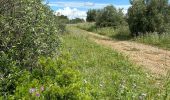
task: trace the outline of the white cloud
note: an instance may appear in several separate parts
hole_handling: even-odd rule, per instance
[[[86,2],[85,1],[84,6],[95,6],[95,3],[90,2]]]
[[[110,4],[104,3],[100,3],[86,2],[71,2],[67,1],[65,2],[51,2],[48,4],[49,6],[58,7],[67,7],[80,8],[101,8],[106,6]]]
[[[72,2],[67,1],[63,2],[51,2],[47,5],[55,7],[60,7],[64,9],[58,9],[56,12],[56,14],[59,13],[63,15],[68,16],[69,19],[80,18],[86,19],[87,14],[86,13],[87,11],[78,10],[82,8],[84,9],[99,9],[104,7],[108,5],[111,5],[106,3],[101,3],[85,2]],[[131,5],[114,5],[117,9],[122,8],[123,8],[123,13],[126,14],[128,9]]]
[[[79,10],[76,8],[71,9],[70,7],[66,7],[62,9],[58,9],[56,12],[56,14],[59,13],[62,15],[68,16],[69,19],[79,18],[86,19],[87,13],[86,15],[86,11],[83,11]]]
[[[59,10],[55,11],[56,14],[59,13],[62,15],[68,16],[69,19],[80,18],[84,19],[85,20],[87,16],[86,12],[88,11],[83,11],[79,10],[76,8],[75,8],[66,7],[62,9],[57,9]],[[117,9],[122,8],[123,8],[123,13],[126,14],[128,9],[131,5],[114,5]],[[91,6],[95,4],[87,3],[86,5]]]
[[[117,9],[122,8],[123,8],[123,13],[126,14],[128,9],[131,5],[114,5]]]
[[[93,9],[97,9],[102,8],[108,5],[111,5],[108,3],[100,3],[86,2],[74,2],[67,1],[63,2],[51,2],[48,4],[49,6],[58,7],[64,7],[79,8]],[[124,13],[127,13],[127,9],[132,5],[113,5],[118,9],[119,8],[123,8],[124,10],[123,9]]]

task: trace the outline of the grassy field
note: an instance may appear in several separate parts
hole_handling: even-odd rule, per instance
[[[110,27],[97,28],[95,27],[95,23],[79,23],[81,24],[77,24],[77,27],[84,30],[100,34],[100,35],[104,35],[109,37],[115,40],[128,40],[132,38],[130,35],[130,32],[128,26],[120,26],[116,28]]]
[[[115,40],[129,40],[138,42],[151,45],[156,46],[161,48],[170,50],[170,33],[166,33],[159,35],[155,33],[151,33],[136,37],[137,38],[134,38],[130,36],[130,32],[128,28],[128,26],[122,26],[115,29],[111,27],[99,28],[95,28],[95,23],[81,23],[77,25],[77,27],[88,31],[96,33],[110,37]]]
[[[141,36],[140,36],[134,39],[133,40],[138,42],[151,45],[159,47],[165,49],[170,50],[170,33],[166,33],[159,35],[155,33],[150,33],[152,34],[148,34]]]
[[[117,52],[112,50],[112,49],[101,46],[93,42],[89,39],[87,34],[74,27],[68,26],[67,29],[68,33],[63,36],[63,52],[68,52],[72,55],[71,56],[75,61],[80,63],[80,65],[76,67],[81,73],[83,75],[83,79],[85,84],[91,84],[90,88],[93,92],[92,94],[94,98],[94,99],[101,100],[112,100],[116,99],[121,100],[152,100],[150,99],[159,100],[163,99],[165,100],[169,98],[170,100],[170,95],[168,94],[167,94],[170,88],[169,89],[168,79],[164,78],[161,79],[155,78],[148,73],[145,72],[137,66],[132,63],[128,59],[128,58]]]

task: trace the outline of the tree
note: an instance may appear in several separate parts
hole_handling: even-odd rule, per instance
[[[71,22],[69,23],[73,24],[85,22],[84,19],[78,18],[76,18],[69,21]]]
[[[113,5],[110,5],[108,6],[103,9],[99,10],[98,14],[97,12],[96,22],[96,26],[101,27],[105,27],[116,26],[121,25],[124,21],[124,19],[123,14],[121,10],[117,10]]]
[[[131,6],[128,10],[128,20],[129,28],[132,34],[133,32],[133,35],[138,35],[139,32],[143,32],[141,33],[145,32],[145,31],[147,27],[146,27],[148,23],[146,16],[145,17],[146,11],[146,7],[143,1],[141,0],[142,1],[137,0],[139,1],[133,1],[135,0],[131,1],[132,7]]]
[[[4,58],[7,63],[6,64],[0,64],[0,71],[5,70],[8,68],[8,64],[10,64],[6,61],[13,62],[15,62],[17,66],[22,66],[23,70],[25,68],[30,70],[30,71],[35,67],[36,67],[39,55],[40,56],[53,56],[54,52],[58,51],[57,47],[58,47],[60,43],[58,35],[59,31],[57,26],[59,25],[58,20],[55,20],[55,17],[53,12],[47,5],[43,5],[41,1],[42,0],[6,0],[0,3],[0,49],[1,47],[0,57]],[[0,59],[0,62],[3,62],[3,59]]]
[[[168,0],[132,0],[129,2],[133,5],[128,9],[128,22],[130,30],[133,36],[134,35],[139,35],[141,33],[153,32],[157,32],[161,33],[165,31],[165,25],[170,22],[169,21],[168,16],[169,16],[168,9]]]
[[[62,21],[60,22],[63,23],[68,23],[69,21],[68,17],[63,15],[59,16],[57,16],[58,20]]]
[[[88,9],[86,21],[89,22],[95,22],[97,13],[97,10],[95,9],[90,9],[89,11]]]
[[[58,25],[58,29],[60,33],[64,33],[65,31],[65,27],[67,23],[68,25],[69,21],[69,20],[67,16],[62,15],[58,16],[55,16],[56,20],[56,22],[60,23]]]

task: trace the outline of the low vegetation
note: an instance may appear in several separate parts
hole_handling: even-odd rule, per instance
[[[87,37],[89,37],[86,32],[74,27],[67,27],[68,31],[69,29],[69,34],[65,34],[63,37],[64,42],[63,46],[63,50],[70,53],[73,60],[82,64],[79,66],[77,66],[77,68],[82,74],[84,78],[84,82],[87,84],[91,84],[91,90],[93,90],[93,93],[94,99],[100,100],[101,99],[145,99],[147,100],[152,99],[156,99],[160,100],[162,99],[169,98],[170,96],[165,94],[169,91],[169,86],[167,85],[168,79],[169,78],[155,79],[157,78],[151,76],[149,73],[145,73],[139,66],[137,66],[129,61],[128,58],[117,52],[110,49],[97,44],[92,41]]]
[[[52,100],[56,99],[59,100],[63,99],[67,100],[69,99],[76,100],[89,99],[92,97],[88,89],[89,86],[83,83],[83,80],[79,71],[74,68],[75,67],[81,65],[74,62],[74,60],[70,58],[68,52],[61,52],[61,35],[63,31],[64,33],[65,26],[60,18],[56,17],[47,5],[42,4],[41,0],[7,0],[0,2],[0,100],[17,100],[21,99],[23,100],[27,99],[34,100]]]
[[[123,15],[121,9],[117,10],[112,6],[108,6],[102,9],[92,9],[87,12],[87,21],[89,22],[93,22],[92,24],[90,23],[78,24],[77,26],[82,29],[103,35],[105,35],[117,40],[135,40],[135,41],[160,47],[166,49],[170,49],[169,43],[169,38],[170,30],[169,25],[170,21],[169,17],[170,5],[168,4],[168,0],[131,0],[130,2],[132,6],[128,9],[128,11],[127,15]]]
[[[88,31],[100,34],[100,35],[104,35],[109,37],[115,40],[128,40],[132,38],[132,35],[131,37],[130,32],[128,26],[122,25],[124,26],[118,26],[114,28],[112,27],[105,27],[97,28],[95,25],[95,23],[80,23],[76,25],[78,28]]]
[[[134,8],[138,8],[137,4],[145,8],[137,9],[141,11],[139,14],[133,7],[129,9],[128,16],[123,15],[121,8],[117,10],[114,6],[110,5],[102,9],[89,11],[87,19],[90,23],[82,23],[85,20],[78,18],[70,20],[64,15],[58,16],[54,15],[54,12],[47,5],[42,3],[44,0],[2,0],[0,3],[0,87],[0,100],[23,100],[27,99],[34,100],[95,100],[119,99],[121,100],[128,99],[141,100],[145,99],[168,100],[170,99],[170,80],[168,76],[158,78],[154,77],[149,73],[144,71],[138,66],[129,61],[128,57],[124,56],[121,54],[108,48],[98,45],[90,40],[88,35],[84,33],[84,31],[79,29],[79,28],[97,33],[103,35],[105,35],[117,40],[133,40],[170,49],[170,43],[168,30],[169,20],[169,15],[162,12],[168,12],[170,7],[167,3],[167,0],[161,0],[160,6],[157,0],[148,0],[141,2],[134,2],[137,0],[132,0],[131,3]],[[144,29],[143,21],[145,22],[151,19],[152,20],[146,24],[154,31]],[[156,7],[156,11],[145,12],[144,9],[152,9]],[[141,14],[148,15],[141,19],[135,17],[141,17]],[[71,24],[80,23],[82,24],[75,24],[78,26],[71,25],[65,26],[70,23]],[[160,12],[157,7],[163,8]],[[140,26],[139,29],[135,26]],[[139,37],[134,38],[134,35]],[[146,18],[148,20],[142,20]]]
[[[133,39],[135,41],[142,43],[148,44],[162,48],[166,50],[170,50],[170,33],[156,34],[158,33],[152,33],[148,34],[142,35],[138,37]]]
[[[80,18],[69,19],[67,16],[61,15],[57,15],[59,16],[55,16],[59,19],[60,22],[58,23],[63,24],[74,24],[81,23],[85,22],[85,20]]]
[[[95,27],[95,23],[80,23],[75,26],[77,27],[84,30],[91,32],[97,33],[98,34],[107,36],[113,39],[114,40],[123,40],[121,41],[128,40],[138,42],[151,45],[159,47],[165,49],[170,50],[170,34],[168,32],[160,34],[156,33],[157,32],[142,34],[139,36],[132,37],[130,34],[130,30],[129,30],[128,26],[121,26],[117,28],[109,27],[97,28]]]

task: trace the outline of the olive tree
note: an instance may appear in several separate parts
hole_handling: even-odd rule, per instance
[[[3,60],[3,56],[6,60],[7,61],[12,62],[16,64],[18,66],[22,66],[22,68],[26,68],[30,70],[37,65],[37,61],[39,56],[53,56],[53,53],[56,52],[58,46],[59,46],[58,27],[59,26],[57,21],[54,15],[52,10],[46,5],[42,4],[42,0],[6,0],[0,3],[0,56],[1,56],[0,60]],[[5,70],[5,65],[1,64],[0,66],[0,70],[2,71],[1,69]],[[0,61],[0,63],[2,62],[4,61]]]
[[[130,2],[132,6],[128,9],[128,22],[130,30],[133,36],[134,35],[140,35],[140,33],[155,32],[162,33],[166,31],[165,25],[166,26],[169,22],[169,14],[170,16],[169,9],[168,0],[131,0]]]
[[[105,27],[116,26],[120,25],[125,21],[124,18],[122,11],[120,9],[118,10],[112,5],[110,5],[106,7],[105,8],[98,11],[96,19],[96,26],[101,27]]]

